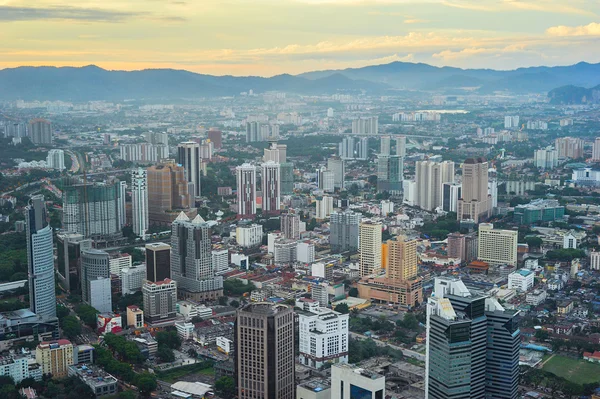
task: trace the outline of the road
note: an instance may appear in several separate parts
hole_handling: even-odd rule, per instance
[[[411,350],[387,343],[383,341],[366,336],[358,333],[350,332],[350,336],[354,338],[363,339],[372,339],[378,346],[383,347],[389,347],[393,349],[401,351],[405,356],[421,361],[425,362],[425,355]]]

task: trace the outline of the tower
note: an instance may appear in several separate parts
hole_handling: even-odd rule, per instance
[[[389,136],[381,136],[380,141],[380,155],[390,155],[391,147],[391,137]]]
[[[397,155],[404,158],[406,155],[406,136],[399,136],[395,138],[396,148],[396,155]]]
[[[337,253],[349,251],[354,251],[358,250],[359,240],[359,226],[361,218],[361,214],[348,210],[344,211],[339,211],[331,213],[330,218],[330,244],[332,253]]]
[[[178,155],[179,163],[184,167],[187,181],[190,185],[190,193],[195,197],[201,197],[201,168],[200,145],[196,142],[189,141],[178,144]]]
[[[382,223],[367,220],[360,223],[359,264],[359,271],[360,277],[364,277],[380,271],[381,267],[382,237]]]
[[[491,214],[491,201],[488,195],[488,162],[483,158],[470,158],[465,161],[463,165],[463,177],[461,193],[461,197],[458,202],[458,209],[457,216],[458,220],[465,220],[469,219],[473,220],[477,223],[487,220]]]
[[[81,282],[82,300],[91,305],[92,301],[92,281],[101,278],[110,279],[110,257],[108,253],[104,251],[91,248],[82,251],[81,262]]]
[[[153,282],[159,281],[171,277],[170,256],[171,250],[171,246],[165,243],[150,243],[145,245],[146,253],[146,279]]]
[[[416,204],[424,210],[433,211],[438,207],[442,206],[442,184],[448,182],[454,182],[454,163],[450,161],[439,162],[425,161],[418,161],[415,166],[416,174],[415,180],[416,188]]]
[[[268,214],[277,213],[280,211],[280,170],[279,163],[269,161],[262,164],[262,206],[263,212]]]
[[[137,170],[132,171],[131,177],[132,197],[132,214],[133,230],[136,235],[141,237],[144,236],[149,226],[148,201],[147,171],[139,167]]]
[[[246,163],[244,163],[243,165],[236,167],[237,187],[238,217],[245,218],[253,218],[256,214],[256,166]]]
[[[52,126],[50,122],[44,119],[32,119],[29,123],[29,136],[33,144],[52,144],[53,141]]]
[[[169,224],[174,220],[169,212],[173,210],[189,210],[193,203],[193,196],[189,191],[184,168],[178,165],[172,160],[147,168],[147,175],[148,205],[149,222],[161,224]]]
[[[300,216],[296,214],[292,213],[288,213],[287,214],[283,214],[280,218],[281,229],[286,239],[300,239],[300,230],[299,226],[300,222]]]

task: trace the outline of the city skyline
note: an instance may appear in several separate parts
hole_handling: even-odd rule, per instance
[[[600,12],[600,4],[591,0],[564,1],[560,0],[507,0],[482,3],[468,0],[384,0],[376,1],[344,0],[229,1],[225,4],[211,0],[200,3],[181,1],[77,2],[65,0],[56,2],[40,1],[33,7],[21,0],[0,2],[0,23],[3,27],[2,68],[22,66],[81,66],[94,64],[107,69],[134,70],[153,68],[171,68],[216,75],[248,75],[271,76],[284,73],[295,74],[317,70],[367,66],[395,61],[422,62],[437,66],[504,69],[542,65],[570,65],[580,61],[599,62]]]

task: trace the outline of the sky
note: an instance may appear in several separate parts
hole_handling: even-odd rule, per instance
[[[248,75],[271,76],[284,73],[295,74],[316,70],[349,68],[400,61],[421,62],[438,66],[503,69],[542,65],[570,65],[581,61],[600,63],[600,0],[115,0],[0,0],[0,68],[23,66],[83,66],[93,64],[106,69],[133,70],[152,68],[174,68],[215,75]]]

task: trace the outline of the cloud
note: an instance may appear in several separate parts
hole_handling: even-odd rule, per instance
[[[89,8],[79,8],[66,6],[56,7],[37,7],[39,8],[28,7],[0,6],[0,22],[19,21],[46,20],[64,20],[106,22],[120,22],[133,17],[144,15],[146,13],[134,12],[129,12],[99,9]]]
[[[404,22],[406,24],[418,24],[431,22],[429,20],[414,18],[407,18],[409,19],[405,19]]]
[[[587,25],[577,26],[571,27],[562,25],[558,26],[552,27],[546,30],[546,33],[551,36],[558,36],[562,37],[571,36],[600,36],[600,23],[593,22]]]
[[[565,4],[563,0],[503,0],[485,3],[482,1],[456,0],[443,0],[441,4],[448,7],[457,8],[466,10],[488,12],[517,11],[533,11],[550,13],[565,14],[592,15],[596,15],[595,13],[587,9]]]

